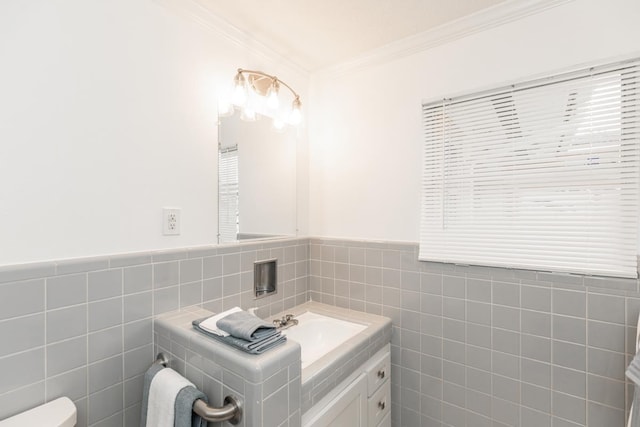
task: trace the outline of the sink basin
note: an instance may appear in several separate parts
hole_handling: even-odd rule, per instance
[[[287,338],[297,342],[301,347],[301,357],[302,369],[308,366],[362,331],[367,328],[367,326],[307,311],[297,316],[298,324],[282,331]]]

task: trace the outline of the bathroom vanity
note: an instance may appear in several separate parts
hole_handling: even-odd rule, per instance
[[[298,335],[301,344],[289,337],[286,343],[261,355],[249,355],[201,335],[191,328],[191,320],[214,314],[206,310],[195,308],[180,312],[169,313],[156,319],[154,329],[156,352],[163,351],[169,355],[171,367],[186,377],[207,394],[213,406],[221,406],[226,395],[233,395],[243,402],[243,417],[239,425],[250,427],[268,427],[284,425],[317,427],[326,426],[359,426],[390,427],[390,370],[389,347],[391,335],[391,321],[387,318],[312,302],[308,302],[273,317],[280,318],[285,314],[293,314],[301,319],[300,324],[283,332],[295,335],[295,328],[312,328]],[[351,324],[356,332],[328,351],[316,351],[311,354],[300,349],[310,343],[300,337],[319,339],[336,337],[334,321],[345,322],[342,326]],[[318,348],[330,348],[323,342]],[[314,314],[309,317],[305,313]]]
[[[381,427],[390,426],[390,334],[391,322],[389,318],[344,309],[313,302],[308,302],[287,311],[300,320],[300,325],[291,328],[291,333],[285,332],[289,338],[301,343],[302,387],[302,426],[309,427],[334,426],[360,426]]]

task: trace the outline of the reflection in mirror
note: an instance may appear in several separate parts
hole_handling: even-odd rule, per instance
[[[231,116],[219,118],[219,137],[218,190],[219,222],[218,243],[225,243],[248,239],[288,236],[296,235],[296,129],[288,127],[278,133],[272,128],[270,120],[264,118],[251,122],[241,121],[239,112]]]

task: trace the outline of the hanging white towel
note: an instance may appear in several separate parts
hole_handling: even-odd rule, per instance
[[[165,368],[156,373],[151,382],[148,401],[146,427],[174,427],[175,404],[179,392],[185,387],[194,385],[181,375],[169,368]]]

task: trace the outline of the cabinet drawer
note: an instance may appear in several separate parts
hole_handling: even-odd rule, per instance
[[[390,397],[391,387],[391,381],[386,381],[373,396],[369,398],[368,405],[368,424],[371,426],[376,426],[383,420],[386,415],[390,413],[391,405],[391,395]]]
[[[389,412],[380,422],[377,427],[391,427],[391,413]]]
[[[387,352],[370,364],[367,370],[368,386],[368,396],[371,396],[390,376],[390,354]]]

